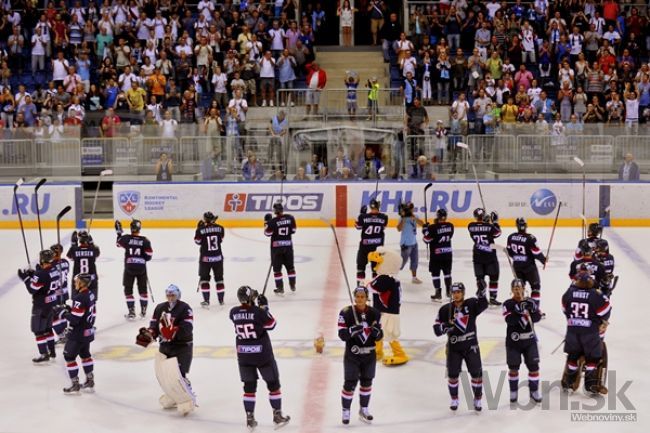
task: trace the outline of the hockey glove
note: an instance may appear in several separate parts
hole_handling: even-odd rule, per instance
[[[537,303],[533,300],[532,299],[528,299],[524,301],[523,302],[524,306],[526,310],[530,313],[534,313],[538,311],[538,307]]]
[[[499,220],[499,216],[497,212],[496,211],[492,211],[490,215],[490,216],[492,223],[497,224]]]
[[[153,335],[151,334],[149,330],[143,327],[141,327],[138,334],[136,337],[136,344],[146,348],[154,339]]]
[[[272,218],[272,214],[270,213],[266,213],[264,217],[264,221],[268,223]]]
[[[358,335],[362,332],[363,332],[363,325],[357,324],[359,325],[354,325],[348,328],[350,335],[350,337],[354,337]]]
[[[373,325],[371,328],[371,336],[375,339],[377,339],[381,334],[381,327],[378,325]]]
[[[73,246],[77,246],[78,244],[78,234],[76,230],[72,232],[71,239],[71,243]]]
[[[30,269],[19,269],[17,272],[19,278],[25,282],[31,278],[34,274],[34,270]]]
[[[94,245],[94,241],[91,235],[89,233],[88,235],[88,245]]]
[[[259,294],[257,298],[257,303],[260,308],[268,308],[268,299],[263,294]]]
[[[123,232],[123,230],[121,222],[118,220],[116,220],[115,223],[115,229],[118,236],[122,236]]]
[[[205,227],[205,222],[203,220],[199,220],[197,224],[197,229],[199,229],[199,230]]]
[[[368,206],[364,205],[360,208],[360,214],[366,214],[367,212],[367,207]]]

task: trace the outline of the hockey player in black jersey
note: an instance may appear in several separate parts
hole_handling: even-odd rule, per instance
[[[528,383],[530,398],[537,403],[541,402],[542,398],[539,388],[539,354],[536,335],[534,329],[534,323],[539,321],[541,317],[538,306],[535,300],[525,298],[525,282],[520,279],[514,279],[511,284],[512,297],[504,302],[502,308],[504,318],[507,324],[506,346],[507,362],[509,372],[510,402],[516,402],[518,398],[519,378],[519,370],[523,356],[528,372]]]
[[[58,302],[58,293],[60,281],[60,273],[52,264],[55,256],[51,250],[44,250],[39,253],[39,263],[35,270],[29,269],[18,269],[18,276],[24,283],[28,291],[32,296],[31,325],[31,330],[34,334],[40,356],[31,360],[36,364],[44,363],[56,357],[54,335],[52,329],[52,324],[54,313],[54,307]]]
[[[426,224],[423,228],[423,237],[424,241],[429,247],[429,268],[436,293],[430,297],[434,301],[441,301],[442,297],[441,292],[441,273],[446,289],[446,296],[449,297],[452,280],[452,275],[451,277],[453,253],[451,242],[454,234],[454,225],[447,221],[447,209],[438,209],[436,213],[436,218],[431,225]]]
[[[223,257],[221,244],[225,236],[225,232],[224,227],[216,223],[217,217],[210,211],[204,213],[202,220],[198,222],[194,237],[195,243],[200,246],[199,269],[199,285],[203,299],[201,306],[208,309],[210,302],[210,274],[213,274],[216,285],[216,290],[219,304],[224,305],[225,288],[224,283]]]
[[[507,253],[512,259],[513,268],[517,278],[530,285],[531,289],[531,297],[539,306],[540,298],[540,279],[538,270],[534,260],[537,260],[544,264],[546,263],[546,258],[538,246],[536,238],[531,234],[527,233],[527,221],[523,218],[517,218],[516,221],[517,232],[508,236],[507,243]]]
[[[59,306],[60,311],[70,325],[70,329],[68,333],[63,355],[66,363],[66,368],[71,381],[71,386],[63,389],[64,394],[78,393],[82,389],[89,391],[94,391],[94,362],[90,350],[90,343],[94,340],[95,330],[95,296],[89,289],[92,279],[89,274],[81,273],[74,277],[75,292],[72,298],[72,307]],[[83,385],[79,382],[79,366],[76,360],[77,356],[81,358],[81,364],[87,379]]]
[[[376,364],[375,345],[384,337],[380,322],[382,314],[376,309],[367,305],[368,293],[364,287],[357,287],[354,291],[354,306],[347,306],[340,311],[338,319],[338,337],[345,342],[344,363],[344,381],[341,398],[342,406],[342,424],[350,424],[350,410],[356,386],[360,384],[359,394],[360,404],[359,416],[361,421],[369,423],[375,418],[370,414],[368,409],[372,388],[372,382],[375,376]]]
[[[294,256],[292,236],[296,231],[296,223],[294,217],[288,214],[284,214],[284,207],[279,201],[273,205],[275,218],[270,213],[265,215],[265,227],[264,234],[271,239],[271,262],[274,274],[275,288],[274,293],[279,294],[283,294],[284,290],[282,266],[286,268],[291,291],[296,291],[296,274],[294,262]]]
[[[282,400],[279,373],[268,331],[273,330],[276,325],[276,321],[269,311],[267,298],[248,286],[241,286],[236,293],[241,305],[231,308],[229,316],[235,327],[236,339],[236,347],[240,378],[244,385],[243,402],[246,414],[247,427],[252,430],[257,424],[254,415],[256,397],[258,370],[269,391],[270,404],[273,410],[273,419],[276,429],[289,423],[290,417],[282,414]],[[256,298],[258,306],[254,305]]]
[[[147,282],[147,269],[146,264],[152,257],[153,251],[150,241],[145,237],[140,235],[141,227],[141,221],[134,219],[130,225],[131,234],[124,235],[120,221],[115,221],[115,227],[117,235],[117,246],[125,249],[123,282],[124,290],[128,311],[127,318],[132,319],[136,318],[135,307],[135,302],[133,294],[133,286],[136,279],[140,299],[141,317],[145,318],[148,303]]]
[[[87,274],[91,276],[90,291],[94,293],[96,302],[98,299],[98,276],[96,266],[96,261],[100,255],[100,250],[98,246],[94,244],[93,239],[85,229],[78,232],[73,232],[71,239],[71,245],[66,255],[69,259],[73,261],[73,277],[81,273]]]
[[[433,328],[437,336],[447,335],[448,339],[446,352],[447,360],[448,389],[451,397],[450,409],[456,411],[459,405],[459,377],[464,360],[471,378],[474,397],[474,407],[475,411],[481,411],[482,387],[482,364],[477,336],[476,321],[477,316],[487,309],[488,305],[484,286],[477,291],[477,297],[465,299],[465,287],[463,283],[455,283],[451,286],[452,302],[443,305],[439,310]]]
[[[54,259],[52,264],[59,272],[59,281],[60,281],[58,293],[58,304],[64,304],[70,297],[68,286],[68,275],[70,268],[68,260],[62,257],[63,246],[59,244],[53,244],[50,248],[54,255]],[[55,334],[59,337],[55,344],[60,344],[65,343],[66,339],[65,333],[67,328],[67,322],[64,317],[54,315],[53,319],[52,328]]]
[[[611,307],[608,297],[596,289],[596,284],[593,276],[584,263],[578,269],[574,282],[564,294],[562,298],[562,304],[563,312],[567,319],[567,327],[564,350],[567,355],[566,365],[562,381],[563,390],[573,389],[575,391],[579,385],[581,369],[581,361],[584,361],[584,367],[585,371],[584,384],[585,391],[595,394],[600,393],[606,393],[606,389],[602,383],[605,374],[600,374],[603,366],[604,343],[599,335],[606,328],[611,311]]]
[[[499,265],[495,247],[494,246],[494,239],[501,235],[501,231],[498,221],[498,215],[493,211],[489,216],[484,209],[476,208],[473,213],[475,221],[468,224],[468,231],[474,243],[473,250],[473,261],[474,271],[479,291],[483,291],[486,286],[484,277],[489,276],[489,284],[490,304],[497,306],[502,304],[497,299],[499,272]]]
[[[592,252],[595,251],[596,245],[597,240],[601,238],[603,228],[598,222],[588,224],[587,237],[583,239],[579,242],[578,246],[575,251],[574,259],[578,260],[582,258],[583,250],[580,246],[580,242],[585,241],[590,247]]]
[[[376,250],[377,247],[384,245],[384,232],[388,222],[388,216],[380,212],[380,201],[371,198],[369,205],[369,213],[366,205],[362,206],[360,213],[355,223],[355,228],[361,231],[361,238],[357,255],[357,285],[365,285],[365,270],[368,264],[368,254]],[[376,263],[371,262],[371,269],[375,269]],[[374,270],[371,276],[376,277]]]
[[[574,260],[570,266],[569,276],[572,280],[576,279],[578,272],[582,265],[586,266],[586,267],[595,280],[596,288],[601,287],[606,276],[605,268],[601,262],[593,256],[593,250],[585,238],[579,242],[579,247],[581,258]]]
[[[604,276],[600,283],[600,290],[609,297],[611,295],[616,283],[617,278],[614,274],[615,262],[614,256],[609,251],[609,243],[604,239],[597,239],[596,244],[595,255],[597,260],[603,265],[604,271]]]

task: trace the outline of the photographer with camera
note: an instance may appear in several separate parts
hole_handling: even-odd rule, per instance
[[[412,202],[400,204],[399,209],[400,219],[397,226],[397,230],[401,233],[400,238],[400,245],[402,260],[401,270],[410,258],[410,268],[412,275],[412,283],[419,284],[423,281],[417,278],[417,270],[419,258],[417,240],[417,226],[422,227],[425,223],[414,214],[414,206]]]

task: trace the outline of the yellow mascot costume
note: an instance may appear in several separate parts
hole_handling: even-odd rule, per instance
[[[383,352],[383,341],[377,341],[376,346],[376,355],[378,360],[383,359],[383,364],[391,366],[405,364],[409,360],[398,339],[400,335],[400,317],[401,291],[400,282],[393,277],[399,272],[401,264],[401,257],[399,253],[381,246],[375,251],[368,254],[369,261],[378,263],[374,269],[378,276],[368,284],[368,288],[373,294],[373,306],[381,312],[381,323],[385,338],[389,343],[393,355],[384,357]]]

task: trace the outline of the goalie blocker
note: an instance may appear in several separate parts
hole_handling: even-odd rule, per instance
[[[167,301],[157,305],[150,323],[149,328],[141,328],[136,338],[136,344],[146,347],[155,339],[160,340],[159,351],[155,359],[155,371],[157,379],[164,393],[159,400],[164,409],[176,408],[181,415],[186,415],[193,411],[196,406],[196,400],[189,381],[186,377],[190,369],[193,353],[193,312],[188,304],[180,300],[181,293],[179,288],[171,284],[166,290]]]

